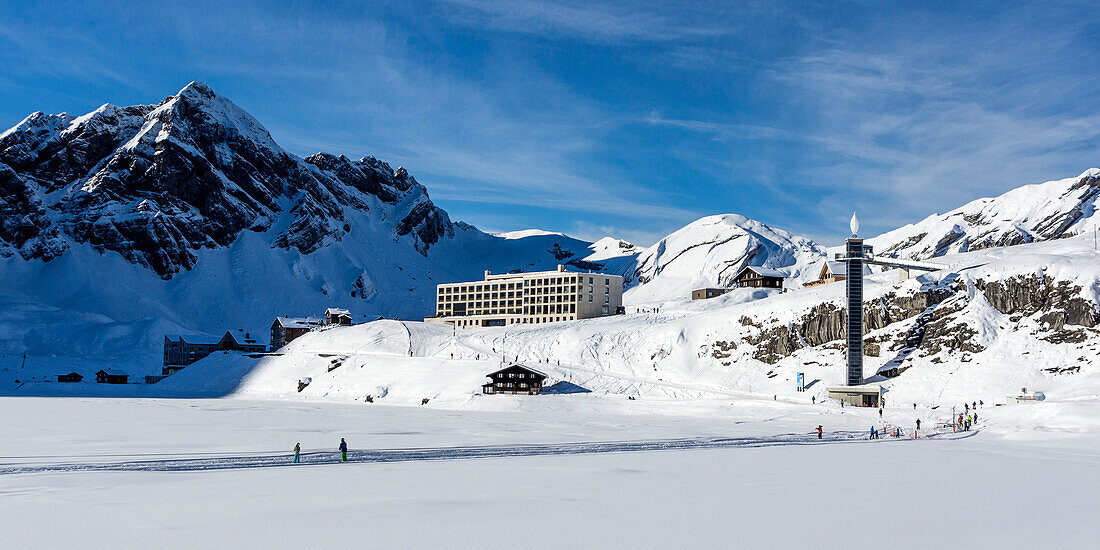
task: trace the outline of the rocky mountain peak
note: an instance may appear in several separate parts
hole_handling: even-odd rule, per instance
[[[453,231],[449,218],[428,199],[426,191],[402,167],[395,171],[371,156],[358,162],[321,153],[303,160],[282,150],[258,120],[202,82],[194,81],[157,105],[121,107],[107,104],[83,116],[33,114],[0,136],[0,165],[11,169],[3,172],[0,209],[20,221],[30,215],[42,229],[31,231],[25,222],[8,222],[9,230],[0,234],[8,250],[18,249],[25,257],[50,259],[71,240],[105,252],[116,252],[135,264],[148,267],[166,279],[195,265],[199,249],[227,247],[245,230],[271,232],[278,219],[289,218],[288,223],[270,236],[273,246],[308,254],[339,240],[355,227],[348,219],[349,212],[384,208],[396,240],[406,236],[421,254],[427,254],[428,247]],[[25,246],[39,238],[53,241],[30,247]]]
[[[1100,169],[1092,168],[1075,177],[1018,187],[997,197],[978,199],[944,214],[934,214],[917,223],[908,225],[869,240],[876,252],[918,259],[922,259],[989,248],[1065,238],[1087,231],[1091,225],[1088,221],[1095,215],[1100,194]]]

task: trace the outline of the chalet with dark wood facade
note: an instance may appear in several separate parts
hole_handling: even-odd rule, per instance
[[[125,372],[113,369],[104,369],[106,370],[101,370],[96,373],[96,383],[119,384],[127,384],[129,375]]]
[[[823,261],[819,270],[817,279],[803,284],[803,286],[808,288],[836,282],[841,282],[847,280],[847,267],[844,262],[828,261]],[[865,276],[872,274],[871,267],[864,263],[863,270]]]
[[[737,287],[744,288],[775,288],[782,289],[787,274],[776,269],[757,266],[746,266],[735,276],[734,281]]]
[[[265,346],[255,341],[248,333],[239,330],[235,333],[229,330],[220,338],[198,335],[165,335],[162,375],[170,375],[197,361],[206,357],[216,351],[236,351],[248,353],[260,353],[265,351]]]
[[[340,325],[349,326],[353,324],[352,320],[352,316],[349,310],[338,308],[328,308],[325,312],[325,325]]]
[[[487,375],[492,381],[483,385],[483,394],[519,394],[536,395],[540,394],[545,381],[548,377],[546,374],[521,364],[514,364],[505,368]]]
[[[691,294],[691,299],[694,300],[708,299],[720,296],[731,291],[733,289],[723,288],[703,288],[693,290]]]
[[[76,372],[70,372],[72,373],[57,375],[57,382],[62,383],[77,383],[82,381],[84,377],[80,374]]]
[[[278,350],[290,342],[313,329],[324,325],[325,321],[322,319],[314,317],[277,317],[271,327],[271,345],[270,347],[272,351]]]

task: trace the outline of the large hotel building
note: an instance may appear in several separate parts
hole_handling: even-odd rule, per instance
[[[560,264],[556,271],[500,274],[495,276],[486,270],[484,281],[441,284],[437,286],[436,316],[425,318],[425,322],[440,322],[461,327],[476,326],[502,326],[512,324],[534,324],[599,317],[619,313],[622,307],[622,276],[594,273],[580,273],[566,272]]]

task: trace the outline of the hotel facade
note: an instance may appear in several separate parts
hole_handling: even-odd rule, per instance
[[[444,323],[460,327],[481,326],[502,326],[514,324],[535,324],[591,318],[617,314],[622,310],[622,277],[597,273],[581,273],[567,272],[561,264],[556,271],[500,274],[495,275],[486,270],[484,280],[479,281],[441,284],[437,286],[436,316],[425,318],[426,322]]]

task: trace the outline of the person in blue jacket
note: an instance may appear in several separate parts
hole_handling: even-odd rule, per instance
[[[294,449],[293,463],[299,463],[300,461],[300,442],[295,444]]]
[[[339,447],[341,458],[340,457],[341,462],[347,462],[347,444],[344,438],[341,438],[341,441]]]

